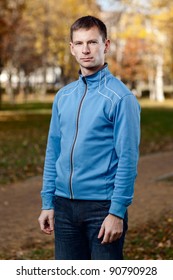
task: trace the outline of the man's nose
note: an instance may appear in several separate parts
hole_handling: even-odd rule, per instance
[[[88,44],[83,44],[83,47],[82,52],[85,53],[89,53],[90,51]]]

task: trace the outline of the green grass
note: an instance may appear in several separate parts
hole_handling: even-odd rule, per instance
[[[51,109],[52,105],[52,103],[48,102],[44,103],[46,102],[29,102],[27,103],[18,103],[14,104],[6,103],[2,103],[1,110],[2,111],[23,111],[36,110]]]
[[[47,140],[47,136],[50,119],[50,114],[24,114],[7,116],[4,118],[0,119],[0,167],[1,171],[0,176],[0,184],[5,184],[16,181],[25,179],[29,177],[37,175],[42,174],[45,153],[45,149]]]
[[[12,111],[11,105],[5,104],[3,106],[3,111],[0,112],[0,171],[1,169],[0,178],[0,184],[5,184],[25,179],[32,176],[42,174],[44,161],[45,151],[51,111],[51,103],[36,103],[20,104],[16,104]],[[141,140],[140,151],[141,155],[155,152],[168,151],[173,149],[173,108],[160,107],[156,106],[154,107],[142,107],[141,120]]]
[[[140,145],[141,154],[146,154],[154,152],[166,151],[172,149],[173,149],[173,109],[171,108],[160,108],[157,107],[153,108],[142,108],[141,119],[141,147]]]

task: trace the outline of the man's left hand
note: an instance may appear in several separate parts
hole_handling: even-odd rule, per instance
[[[99,238],[103,237],[101,244],[105,244],[110,243],[120,238],[123,232],[123,219],[120,218],[114,215],[110,214],[104,219],[104,220],[101,227],[99,232],[98,237]]]

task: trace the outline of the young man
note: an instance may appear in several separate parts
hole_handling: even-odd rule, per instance
[[[77,20],[71,27],[71,37],[70,48],[80,67],[79,79],[62,88],[56,96],[54,100],[46,153],[43,181],[42,196],[43,207],[39,219],[41,230],[48,235],[54,230],[55,234],[55,258],[63,260],[92,259],[123,259],[123,246],[125,234],[127,227],[127,207],[131,204],[134,190],[134,184],[137,172],[138,152],[140,133],[140,108],[136,99],[123,83],[114,77],[109,71],[108,66],[105,62],[105,55],[109,49],[110,42],[107,38],[107,33],[105,24],[97,18],[90,16],[85,16]]]

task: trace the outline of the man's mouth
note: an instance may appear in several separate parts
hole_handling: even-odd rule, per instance
[[[87,57],[85,58],[81,58],[82,61],[87,61],[85,62],[92,60],[92,57]]]

